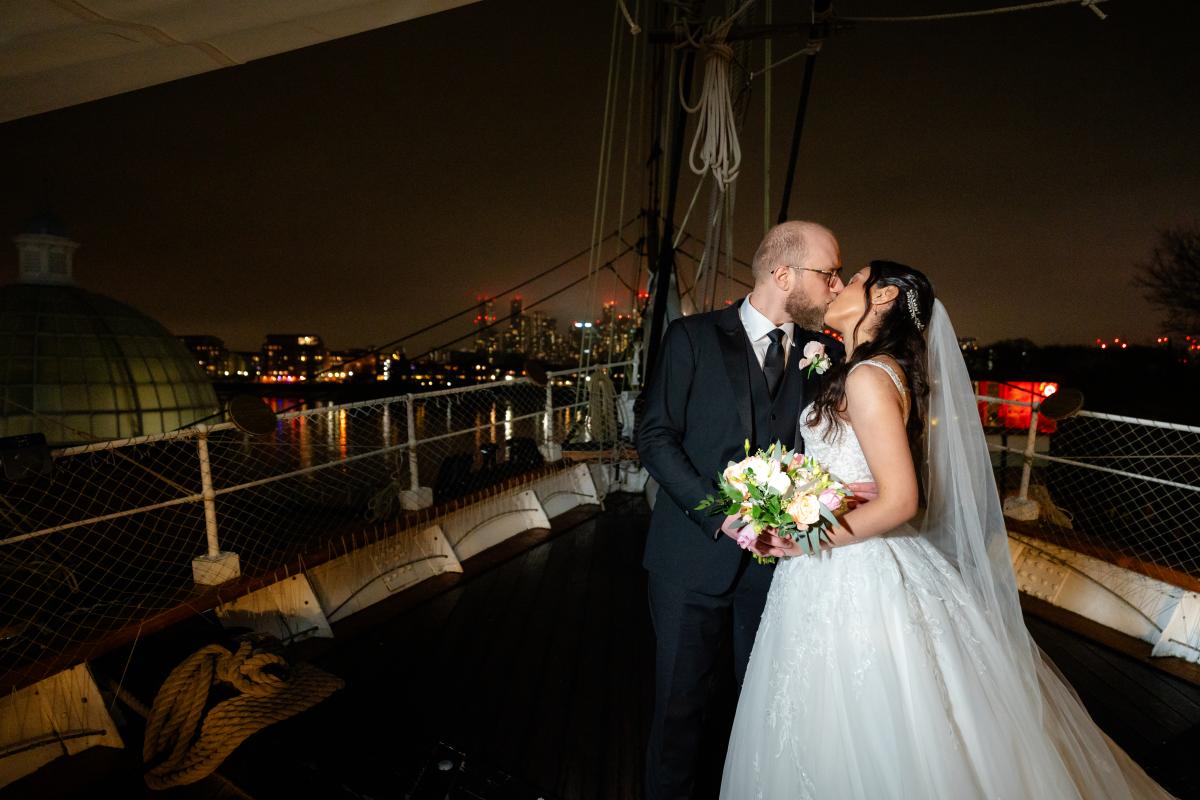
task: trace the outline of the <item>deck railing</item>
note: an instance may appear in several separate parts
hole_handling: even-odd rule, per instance
[[[551,373],[544,388],[524,378],[280,414],[272,434],[252,437],[229,423],[55,450],[51,477],[6,484],[0,499],[0,581],[0,674],[10,678],[54,659],[90,657],[151,618],[232,597],[196,584],[194,561],[235,553],[242,579],[227,585],[232,593],[305,566],[308,558],[424,524],[449,505],[537,471],[558,458],[557,446],[568,438],[587,438],[588,385],[602,371],[622,390],[629,363]],[[1023,428],[1013,428],[1014,415],[997,411],[1030,404],[981,396],[979,400],[1002,494],[1037,501],[1039,514],[1022,529],[1059,544],[1190,589],[1200,585],[1200,428],[1086,411],[1048,426],[1031,413]]]
[[[0,675],[10,676],[70,653],[76,661],[106,649],[116,635],[175,608],[284,572],[325,550],[396,533],[422,523],[454,503],[540,471],[560,458],[560,445],[568,436],[588,438],[590,385],[608,378],[620,392],[630,365],[626,362],[548,373],[545,387],[524,378],[296,411],[279,415],[273,433],[253,437],[230,423],[198,426],[175,432],[88,444],[54,451],[51,476],[6,484],[0,499],[0,582]],[[219,564],[232,553],[240,579],[213,591],[197,581],[196,563]]]
[[[1069,548],[1194,591],[1200,587],[1200,427],[1087,411],[1049,424],[1039,418],[1036,404],[979,395],[980,410],[989,438],[999,487],[1015,517],[1020,518],[1024,500],[1036,502],[1036,518],[1015,523],[1023,530]],[[1013,415],[999,412],[1006,408],[1030,408],[1029,420],[1023,429],[1010,428]]]

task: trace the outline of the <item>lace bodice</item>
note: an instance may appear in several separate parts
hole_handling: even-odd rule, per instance
[[[865,457],[851,424],[839,418],[831,427],[828,423],[813,425],[806,424],[812,409],[811,402],[802,412],[805,423],[801,430],[805,446],[804,453],[814,458],[823,465],[838,479],[845,483],[859,483],[874,482]]]
[[[838,419],[833,426],[826,424],[809,425],[808,421],[812,408],[811,402],[802,412],[802,419],[805,423],[801,428],[806,453],[828,468],[832,474],[845,483],[858,483],[875,482],[853,428],[848,422]],[[854,365],[850,372],[865,364],[881,369],[888,374],[903,398],[908,399],[905,386],[893,369],[883,361],[868,359]]]

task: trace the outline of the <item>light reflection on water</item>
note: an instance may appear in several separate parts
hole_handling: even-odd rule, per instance
[[[483,444],[503,445],[506,440],[529,437],[539,446],[546,442],[552,428],[555,441],[561,441],[578,415],[571,409],[555,409],[552,424],[544,412],[544,395],[528,397],[483,396],[473,394],[414,399],[413,415],[419,471],[424,484],[434,480],[442,461],[453,453],[471,453],[477,457]],[[294,453],[295,465],[303,469],[350,456],[405,444],[409,439],[407,410],[403,401],[348,409],[336,408],[280,422],[276,429],[275,443]],[[275,411],[327,408],[328,402],[272,397],[264,400]],[[399,467],[408,452],[402,448],[389,454]],[[570,403],[574,397],[557,398],[559,404]],[[419,441],[429,437],[443,437],[430,442]]]

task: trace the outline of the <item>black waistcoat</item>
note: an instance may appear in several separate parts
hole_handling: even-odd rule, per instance
[[[748,337],[744,337],[749,368],[748,373],[753,413],[753,425],[751,448],[764,450],[777,441],[789,448],[793,448],[800,400],[802,392],[803,377],[798,367],[800,348],[793,344],[789,351],[784,374],[774,400],[770,398],[766,378]]]

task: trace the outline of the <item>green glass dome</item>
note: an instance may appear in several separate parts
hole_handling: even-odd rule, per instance
[[[50,442],[58,445],[171,431],[212,415],[220,408],[212,386],[187,349],[158,322],[122,303],[69,284],[23,283],[0,286],[0,437],[42,431]]]

